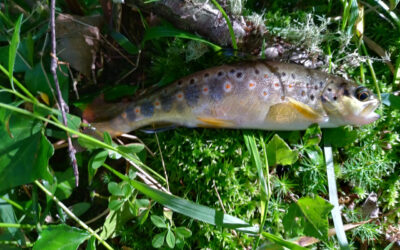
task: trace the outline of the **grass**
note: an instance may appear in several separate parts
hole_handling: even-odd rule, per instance
[[[399,193],[400,107],[396,92],[399,87],[393,74],[398,75],[400,46],[397,9],[386,10],[383,2],[371,3],[375,11],[364,5],[363,33],[390,53],[395,72],[374,55],[374,50],[363,44],[360,35],[353,28],[359,13],[356,0],[312,4],[274,1],[256,6],[256,1],[248,0],[241,11],[248,16],[258,12],[272,34],[281,35],[310,52],[330,54],[328,69],[334,74],[347,75],[373,90],[386,102],[379,110],[381,119],[374,124],[358,128],[349,127],[322,131],[314,126],[305,131],[281,132],[179,128],[154,135],[135,131],[135,143],[125,138],[113,141],[106,133],[103,140],[78,131],[81,119],[70,114],[68,128],[61,124],[58,110],[42,102],[48,87],[45,76],[33,66],[42,64],[47,71],[49,67],[49,50],[46,46],[47,15],[39,8],[32,10],[21,1],[10,1],[24,11],[24,16],[10,12],[9,5],[0,5],[0,138],[0,245],[41,246],[41,239],[54,238],[57,244],[70,244],[74,247],[137,248],[265,248],[283,246],[294,249],[301,249],[293,240],[305,236],[313,236],[318,242],[313,246],[322,249],[337,248],[342,244],[333,237],[328,237],[328,229],[333,227],[328,200],[332,192],[337,193],[345,224],[364,221],[362,205],[371,192],[377,193],[379,210],[388,214],[378,220],[364,224],[345,233],[351,249],[366,246],[372,249],[382,249],[391,243],[385,240],[385,229],[397,225],[400,199]],[[121,50],[117,53],[108,47],[102,48],[104,63],[96,61],[98,84],[72,70],[72,74],[79,82],[77,89],[82,99],[77,101],[71,93],[68,104],[83,103],[97,95],[99,89],[113,88],[114,92],[105,92],[106,99],[121,98],[126,90],[133,91],[153,84],[166,85],[178,78],[205,68],[237,60],[224,54],[220,46],[194,34],[176,29],[165,23],[151,28],[145,13],[139,12],[133,22],[138,34],[111,31],[112,43]],[[74,136],[81,181],[79,187],[74,187],[74,179],[63,142],[66,132]],[[327,175],[321,138],[332,146],[333,163]],[[82,5],[84,13],[102,12],[92,0]],[[125,48],[129,50],[129,60],[140,63],[134,71],[120,54]],[[328,192],[328,177],[336,175],[337,191]],[[213,1],[229,25],[229,19],[221,2]],[[236,40],[230,26],[233,49],[237,49]],[[60,12],[67,13],[67,7],[58,2]],[[66,78],[72,77],[60,68],[58,72]],[[122,72],[130,72],[121,79],[114,79]],[[276,148],[283,149],[284,155],[277,154]],[[75,90],[66,87],[66,94]],[[32,67],[23,66],[28,61]],[[132,82],[139,85],[132,89]]]

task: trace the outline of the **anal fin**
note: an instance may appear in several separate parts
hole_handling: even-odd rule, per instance
[[[202,124],[197,125],[200,127],[210,127],[221,128],[234,127],[236,123],[230,120],[221,119],[212,117],[197,117],[198,120],[202,122]]]

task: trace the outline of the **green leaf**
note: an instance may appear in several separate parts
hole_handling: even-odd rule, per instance
[[[55,194],[55,195],[59,200],[63,200],[69,198],[73,191],[75,184],[75,177],[73,171],[74,170],[70,167],[63,172],[55,172],[56,177],[58,182],[57,187]]]
[[[91,204],[87,202],[78,202],[80,203],[73,204],[70,208],[71,211],[78,217],[82,215],[83,214],[88,211],[91,206]]]
[[[13,80],[13,75],[14,71],[15,59],[17,54],[17,50],[20,42],[20,30],[23,17],[23,14],[21,14],[18,19],[14,27],[14,32],[11,41],[9,49],[9,61],[8,63],[9,67],[8,72],[9,70],[9,76],[11,87],[12,85],[14,89]]]
[[[119,210],[123,204],[124,202],[124,200],[120,200],[116,198],[116,199],[111,200],[109,203],[108,208],[111,210]]]
[[[277,243],[279,245],[286,247],[290,249],[299,250],[306,250],[307,248],[302,247],[294,243],[283,239],[275,235],[265,232],[263,232],[262,235],[266,238],[272,241],[273,242]]]
[[[102,230],[100,234],[100,237],[104,240],[106,240],[114,235],[117,225],[118,218],[117,213],[116,211],[112,210],[111,210],[109,214],[107,216],[102,228]]]
[[[33,182],[34,180],[41,179],[51,180],[52,178],[48,170],[48,162],[54,151],[53,146],[41,132],[42,124],[36,120],[30,119],[25,116],[13,113],[12,115],[4,109],[0,109],[0,191],[6,190],[13,187]]]
[[[176,228],[175,229],[175,233],[176,233],[178,237],[185,238],[191,237],[192,233],[188,228],[182,227],[178,227]]]
[[[229,215],[225,214],[222,212],[184,199],[158,190],[152,188],[147,185],[142,183],[135,180],[131,180],[117,171],[110,167],[105,164],[102,165],[107,168],[107,169],[123,180],[128,182],[136,189],[149,197],[155,201],[169,208],[175,212],[179,213],[194,219],[202,221],[209,224],[232,229],[236,229],[237,231],[249,233],[253,234],[257,234],[259,229],[255,226],[252,226],[244,221],[236,217]]]
[[[345,127],[342,127],[329,129],[325,129],[324,132],[324,144],[333,146],[334,147],[344,147],[351,144],[352,143],[357,139],[358,135],[356,130],[351,130],[353,129],[349,126]]]
[[[130,154],[135,154],[140,152],[144,149],[144,145],[140,143],[133,143],[126,145],[122,146],[118,146],[117,149],[118,149],[125,153]]]
[[[385,105],[395,109],[400,109],[400,96],[396,96],[392,94],[388,93],[384,93],[380,96],[382,96],[382,103]],[[400,70],[399,71],[400,73]]]
[[[161,228],[167,228],[167,226],[165,222],[164,218],[161,217],[156,215],[151,215],[150,219],[151,219],[152,222],[156,227]]]
[[[104,142],[109,145],[112,146],[113,146],[112,138],[108,132],[104,132],[103,134]]]
[[[320,127],[317,125],[319,124],[314,124],[308,128],[307,129],[303,137],[303,143],[305,147],[307,147],[317,145],[320,143],[322,137],[322,133]]]
[[[328,229],[329,231],[328,216],[329,212],[332,210],[333,206],[328,202],[316,195],[315,199],[308,197],[303,197],[298,200],[297,203],[293,204],[289,207],[288,213],[284,216],[283,222],[285,230],[293,235],[298,234],[302,230],[305,235],[315,237],[321,240],[326,241],[328,240]]]
[[[79,245],[81,244],[90,237],[90,234],[86,231],[76,228],[61,224],[62,225],[52,226],[47,228],[41,231],[39,238],[35,243],[33,247],[34,250],[38,249],[39,250],[43,249],[52,250],[52,249],[57,250],[74,250],[78,249]]]
[[[113,39],[117,41],[118,44],[130,54],[132,55],[136,55],[138,52],[139,51],[137,47],[128,40],[125,36],[118,32],[112,31],[110,34]]]
[[[78,141],[79,145],[87,149],[91,150],[101,148],[103,147],[100,146],[96,143],[81,137],[79,137],[77,141]]]
[[[306,223],[304,233],[309,236],[313,236],[326,241],[328,240],[328,229],[329,231],[328,215],[334,206],[327,201],[316,195],[315,200],[309,197],[305,197],[301,198],[297,201],[297,204],[306,218],[309,223]]]
[[[25,76],[25,84],[28,89],[33,95],[37,95],[41,92],[46,94],[49,98],[52,104],[55,98],[51,89],[55,90],[55,86],[53,78],[51,74],[47,72],[43,72],[40,62],[31,69],[26,71]],[[69,84],[68,75],[65,73],[69,71],[65,65],[61,65],[61,66],[57,68],[57,75],[63,99],[68,103],[68,98]]]
[[[89,161],[88,167],[89,166],[91,168],[96,169],[102,166],[102,165],[105,161],[107,159],[108,153],[107,151],[103,150],[97,153],[98,154],[93,155]]]
[[[8,203],[1,198],[0,199],[0,222],[15,224],[17,224],[18,223],[14,210],[13,206]],[[25,237],[22,232],[21,229],[8,227],[10,228],[3,229],[5,230],[3,231],[0,230],[0,240],[17,241],[20,245],[24,245],[25,243]],[[5,193],[4,197],[5,199],[9,199],[9,195]],[[0,248],[2,247],[0,244]]]
[[[152,246],[155,248],[160,248],[162,247],[164,243],[164,239],[166,234],[166,231],[163,232],[158,234],[157,234],[153,237],[152,242]]]
[[[86,250],[96,250],[96,239],[93,235],[88,241],[86,248]]]
[[[93,177],[94,177],[96,173],[98,168],[104,163],[107,158],[108,154],[108,151],[104,150],[102,150],[91,157],[88,164],[88,177],[89,183],[92,183]]]
[[[167,233],[166,238],[166,242],[167,244],[170,248],[174,248],[175,246],[175,237],[174,233],[170,230],[168,230]]]
[[[124,194],[122,190],[119,185],[115,182],[112,182],[108,183],[108,189],[111,194],[115,196],[123,196]]]
[[[193,40],[205,43],[215,50],[219,50],[223,48],[206,40],[196,35],[177,29],[171,26],[169,26],[163,25],[165,26],[158,26],[147,29],[142,42],[142,48],[146,41],[158,38],[167,37],[176,37]]]
[[[298,153],[295,151],[291,150],[284,140],[280,138],[276,133],[267,145],[267,154],[269,167],[277,164],[286,165],[290,165],[294,163],[298,160]]]

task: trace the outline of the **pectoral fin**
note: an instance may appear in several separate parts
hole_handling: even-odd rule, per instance
[[[202,123],[197,126],[202,127],[210,127],[221,128],[234,127],[236,123],[230,120],[228,120],[220,119],[212,117],[197,117],[198,120],[202,122]]]
[[[292,98],[288,97],[288,98],[290,105],[302,115],[309,120],[315,122],[320,122],[326,120],[327,118],[326,116],[322,115],[308,105],[298,101]]]

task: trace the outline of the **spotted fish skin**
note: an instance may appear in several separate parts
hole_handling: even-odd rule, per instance
[[[107,131],[115,135],[128,132],[142,127],[160,123],[170,123],[190,127],[211,127],[242,128],[272,130],[302,130],[314,123],[319,123],[321,127],[334,127],[346,124],[345,120],[341,119],[338,114],[327,112],[324,103],[329,102],[336,102],[340,93],[347,93],[357,87],[342,78],[319,71],[305,68],[299,65],[262,61],[258,61],[229,65],[224,65],[204,70],[180,79],[157,92],[147,96],[142,97],[133,103],[129,104],[123,112],[110,121],[94,124],[98,129]]]

